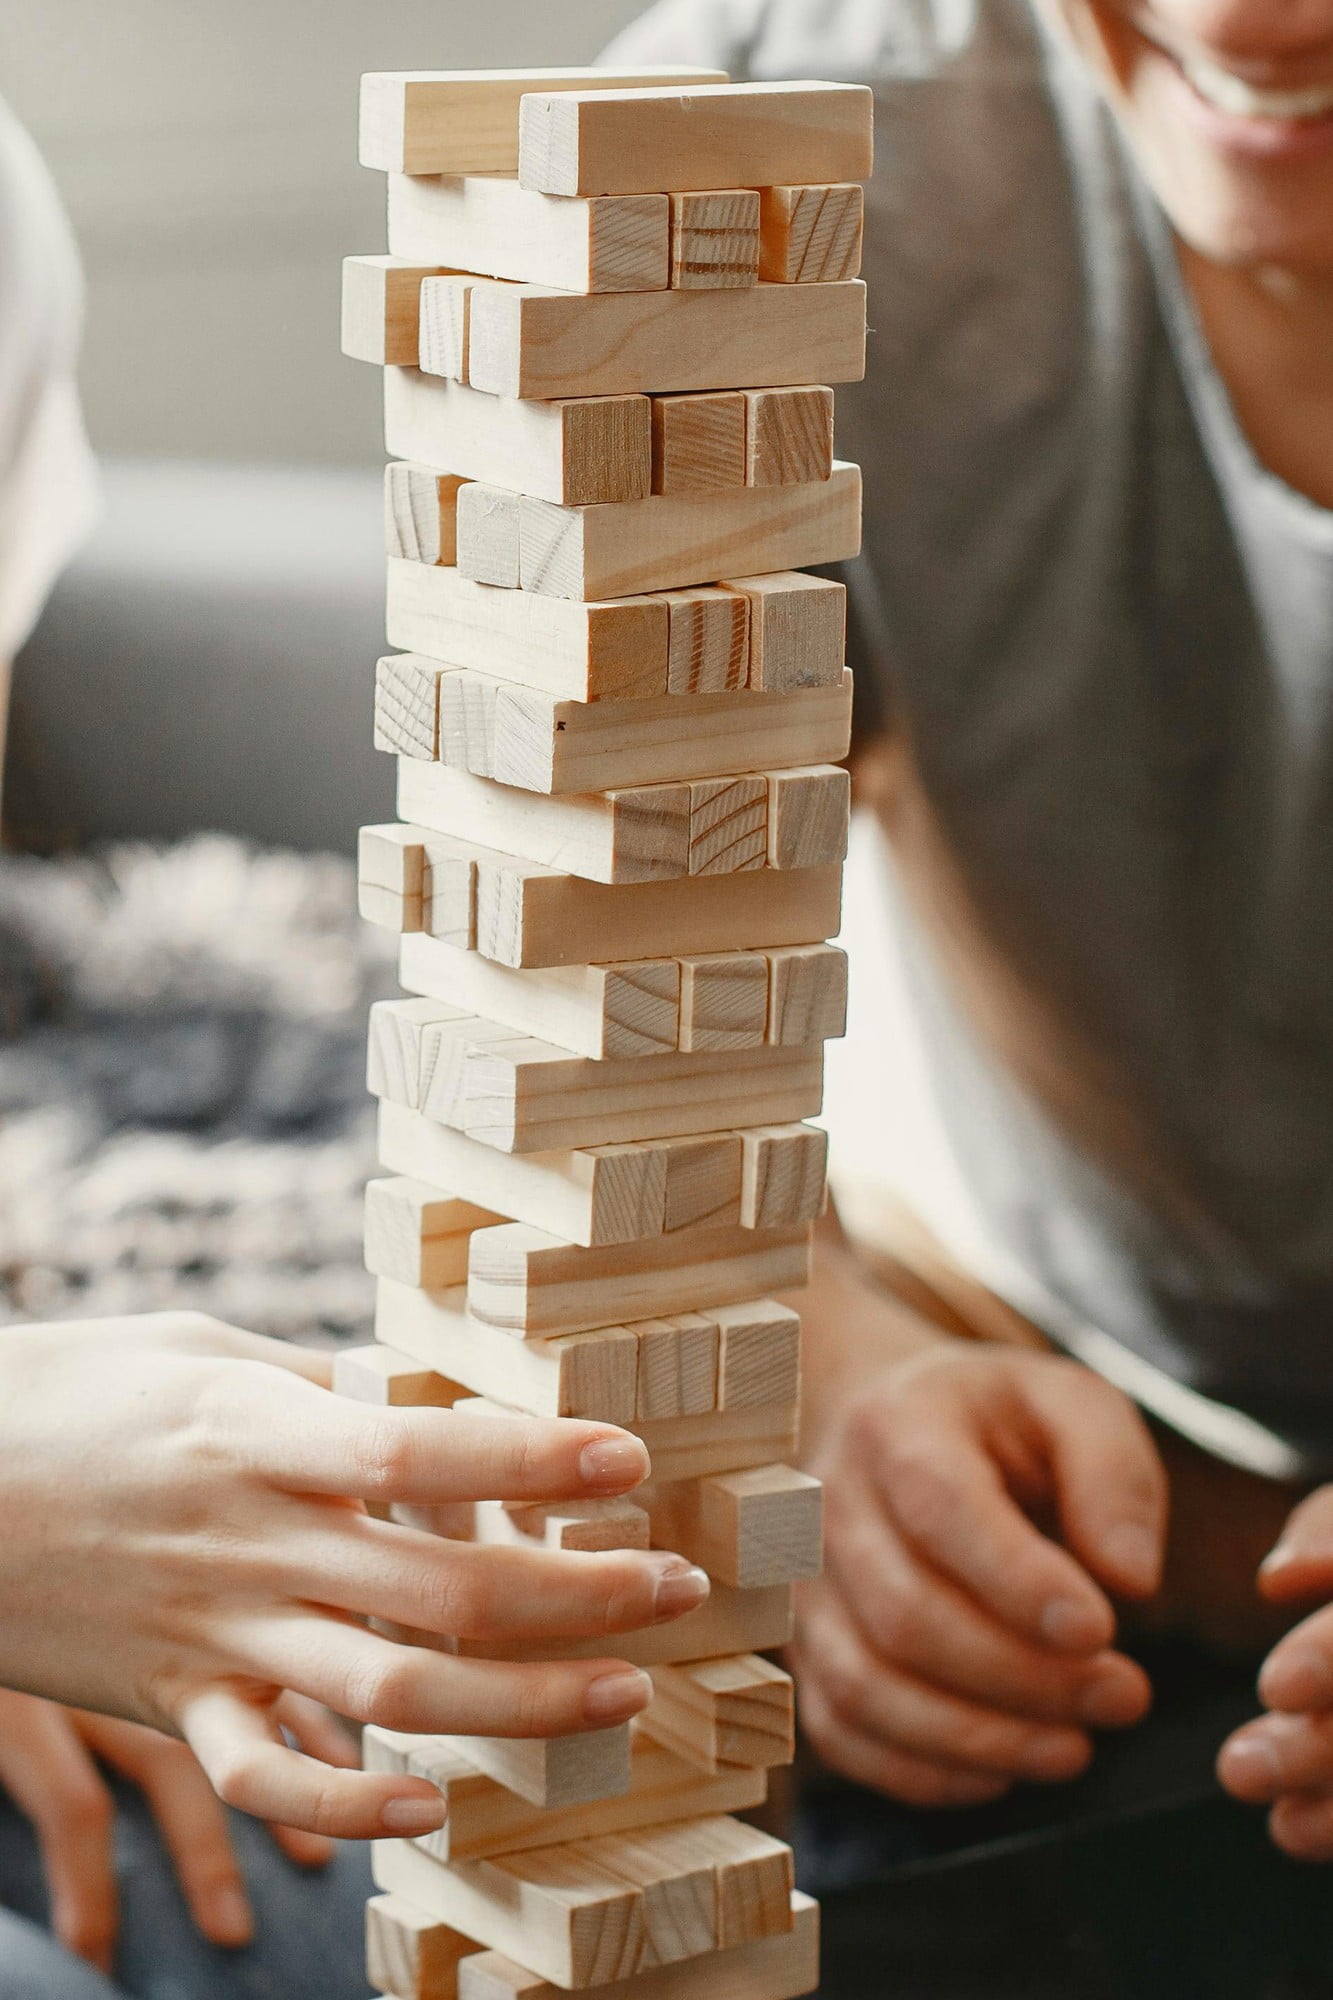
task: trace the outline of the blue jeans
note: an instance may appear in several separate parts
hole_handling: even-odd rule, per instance
[[[139,1793],[117,1783],[116,1851],[121,1897],[120,1939],[114,1980],[108,1980],[68,1954],[46,1931],[47,1902],[37,1848],[29,1825],[0,1793],[0,2000],[366,2000],[363,1906],[372,1889],[368,1848],[344,1843],[324,1871],[304,1872],[281,1855],[261,1825],[239,1814],[230,1814],[233,1839],[257,1919],[255,1942],[237,1953],[208,1945],[194,1929],[173,1871]]]

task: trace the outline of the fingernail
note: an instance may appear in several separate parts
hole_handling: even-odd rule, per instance
[[[677,1617],[697,1607],[707,1598],[712,1586],[706,1572],[700,1568],[676,1560],[660,1573],[655,1595],[654,1612],[655,1621],[660,1622]]]
[[[242,1891],[236,1888],[225,1888],[218,1891],[212,1900],[211,1913],[217,1942],[232,1947],[239,1947],[249,1942],[253,1934],[253,1918],[247,1899]]]
[[[1147,1592],[1152,1590],[1158,1582],[1160,1565],[1160,1540],[1147,1528],[1137,1523],[1123,1523],[1109,1530],[1103,1541],[1103,1555],[1120,1581],[1130,1588]]]
[[[1281,1539],[1270,1551],[1260,1565],[1260,1575],[1266,1575],[1275,1573],[1290,1565],[1297,1557],[1296,1545]]]
[[[1260,1688],[1263,1699],[1289,1709],[1321,1709],[1333,1702],[1333,1677],[1328,1664],[1320,1653],[1305,1648],[1275,1653],[1260,1676]]]
[[[584,1717],[587,1721],[605,1726],[617,1724],[641,1712],[647,1706],[652,1694],[652,1683],[648,1675],[638,1670],[630,1670],[603,1676],[591,1682],[585,1691],[583,1702]]]
[[[1236,1737],[1223,1747],[1222,1758],[1227,1782],[1241,1791],[1267,1792],[1277,1787],[1281,1780],[1281,1761],[1274,1743],[1263,1734]]]
[[[1097,1671],[1084,1686],[1079,1709],[1081,1719],[1091,1727],[1104,1729],[1126,1726],[1137,1719],[1143,1708],[1142,1686],[1127,1670],[1108,1666]]]
[[[581,1450],[579,1461],[580,1476],[585,1485],[615,1492],[623,1492],[641,1483],[649,1471],[650,1461],[646,1448],[641,1441],[628,1435],[596,1439]]]
[[[447,1805],[443,1795],[437,1795],[433,1800],[420,1796],[400,1796],[386,1801],[381,1814],[382,1823],[387,1831],[408,1836],[415,1836],[439,1829],[447,1820]]]
[[[1081,1651],[1106,1642],[1105,1621],[1095,1608],[1078,1599],[1058,1598],[1049,1602],[1042,1614],[1040,1622],[1042,1634],[1050,1645],[1060,1651]]]

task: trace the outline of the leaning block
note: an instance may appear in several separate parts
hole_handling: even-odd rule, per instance
[[[486,176],[434,177],[391,174],[388,183],[388,243],[397,257],[429,256],[437,265],[478,274],[548,285],[572,292],[643,291],[665,288],[671,274],[671,223],[669,199],[664,193],[565,201],[523,189],[512,179]],[[758,262],[758,199],[755,195],[755,269]]]
[[[730,1764],[768,1769],[791,1762],[795,1748],[794,1684],[789,1674],[754,1653],[680,1665],[665,1665],[652,1669],[654,1699],[639,1728],[702,1771],[713,1775]]]
[[[820,1127],[799,1123],[748,1130],[741,1135],[743,1162],[741,1221],[749,1228],[779,1227],[817,1219],[824,1212],[826,1187],[827,1133]]]
[[[422,563],[452,565],[456,563],[456,515],[459,490],[466,482],[461,475],[441,473],[428,466],[406,461],[395,461],[385,468],[385,549],[390,557]]]
[[[764,1043],[768,1021],[770,977],[767,960],[759,953],[732,952],[684,957],[680,961],[681,1048],[700,1052],[747,1051]]]
[[[846,854],[850,824],[850,777],[847,769],[832,765],[812,765],[767,776],[767,863],[775,868],[818,866],[842,861]]]
[[[771,1045],[794,1046],[813,1040],[838,1039],[846,1033],[848,968],[846,955],[839,946],[825,943],[793,948],[771,950],[766,954],[769,970],[769,991],[767,1040]]]
[[[757,188],[684,192],[670,195],[670,284],[677,289],[693,289],[751,286],[758,282],[760,242],[760,196]]]
[[[743,392],[725,392],[659,396],[651,398],[652,493],[669,496],[739,489],[746,484],[747,421],[748,411]]]
[[[774,186],[761,189],[760,276],[764,281],[794,283],[829,283],[855,278],[861,271],[864,194],[859,182],[826,185]]]
[[[751,390],[747,394],[747,483],[754,487],[780,487],[829,480],[834,466],[834,391],[826,387]]]
[[[817,82],[791,82],[621,89],[607,92],[533,93],[525,96],[520,107],[519,178],[524,186],[562,195],[700,189],[739,184],[759,188],[786,182],[860,181],[869,177],[873,162],[873,93],[866,86]]]
[[[689,786],[690,804],[689,872],[692,876],[738,872],[765,867],[769,851],[768,820],[769,780],[763,775],[699,779]]]
[[[333,1365],[333,1392],[382,1407],[449,1406],[464,1392],[458,1384],[423,1366],[419,1361],[383,1345],[337,1351]]]
[[[386,1894],[371,1897],[366,1906],[366,1972],[369,1983],[398,2000],[457,2000],[459,1967],[464,1958],[479,1951],[476,1942],[455,1931],[402,1898]]]
[[[558,1045],[592,1059],[642,1056],[676,1050],[679,1037],[679,966],[675,960],[647,960],[618,965],[595,965],[527,970],[512,969],[419,935],[404,938],[399,961],[400,983],[410,992],[437,998],[505,1024],[518,1035],[543,1033]]]
[[[465,486],[458,497],[456,530],[458,575],[482,583],[516,590],[520,581],[520,496],[506,489],[479,481]]]
[[[416,366],[418,358],[419,289],[424,278],[443,274],[443,262],[435,257],[423,262],[397,256],[368,255],[345,258],[342,266],[341,343],[343,354],[375,364]]]
[[[440,1192],[426,1183],[403,1176],[370,1180],[366,1190],[365,1225],[365,1262],[372,1274],[433,1290],[466,1282],[468,1239],[473,1230],[505,1220],[497,1212]]]
[[[630,1786],[630,1731],[627,1724],[612,1728],[557,1738],[506,1739],[450,1735],[441,1739],[470,1765],[542,1810],[562,1809],[628,1793]]]
[[[521,790],[448,765],[406,760],[399,765],[398,808],[405,820],[453,837],[481,842],[499,852],[606,884],[628,884],[681,877],[689,872],[693,787],[681,784],[620,787],[591,793],[550,795]]]
[[[439,755],[438,718],[441,665],[411,652],[381,658],[376,665],[374,719],[374,746],[377,750],[430,762]]]
[[[818,685],[836,685],[843,674],[846,648],[846,586],[835,582],[790,571],[727,580],[723,587],[740,592],[749,604],[751,633],[749,684],[752,689],[774,692]]]
[[[710,1315],[719,1332],[718,1373],[718,1410],[730,1412],[798,1403],[800,1391],[800,1321],[797,1312],[769,1299],[712,1308]]]
[[[662,593],[668,608],[667,692],[672,695],[723,692],[745,687],[749,673],[749,603],[742,595],[710,585]]]
[[[648,1503],[655,1546],[675,1550],[733,1588],[756,1588],[808,1579],[818,1575],[822,1557],[822,1487],[816,1478],[785,1465],[773,1465],[667,1485],[655,1483]]]

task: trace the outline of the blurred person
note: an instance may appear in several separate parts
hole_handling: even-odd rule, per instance
[[[1096,1730],[1135,1723],[1151,1692],[1116,1631],[1169,1631],[1259,1654],[1333,1588],[1333,662],[1333,0],[664,0],[612,46],[616,63],[693,61],[745,78],[842,77],[876,89],[878,166],[867,196],[868,380],[839,392],[840,444],[866,471],[866,547],[850,574],[864,744],[848,886],[853,1028],[830,1087],[834,1155],[860,1248],[830,1227],[807,1304],[808,1458],[828,1483],[827,1575],[804,1591],[795,1654],[805,1729],[831,1766],[906,1803],[965,1807],[1084,1770]],[[1333,1859],[1333,1608],[1311,1614],[1269,1652],[1259,1686],[1269,1712],[1222,1748],[1220,1776],[1239,1797],[1270,1805],[1273,1837],[1294,1855]]]

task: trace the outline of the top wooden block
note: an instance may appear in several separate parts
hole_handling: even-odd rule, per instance
[[[815,81],[534,92],[523,97],[519,119],[519,177],[523,187],[559,195],[635,193],[859,181],[870,177],[873,161],[873,92],[866,86]]]
[[[649,67],[632,71],[587,69],[479,70],[368,73],[361,78],[359,156],[363,165],[380,170],[412,174],[514,174],[519,157],[519,105],[525,93],[593,92],[637,87],[726,83],[726,72],[699,68]]]

